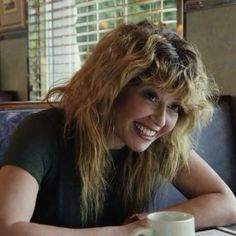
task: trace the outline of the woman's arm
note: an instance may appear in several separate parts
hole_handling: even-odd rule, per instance
[[[189,168],[183,168],[177,176],[175,183],[176,187],[186,196],[190,199],[174,206],[167,208],[170,210],[182,211],[190,213],[195,216],[196,226],[197,229],[208,227],[212,227],[216,226],[229,224],[236,223],[236,199],[234,195],[227,185],[223,181],[209,165],[195,152],[191,151],[190,155],[189,164]]]
[[[189,166],[180,171],[176,178],[175,185],[189,200],[184,201],[175,205],[160,209],[161,210],[169,210],[186,212],[194,215],[195,219],[196,229],[200,229],[236,223],[236,199],[234,195],[230,189],[211,167],[195,152],[191,150],[189,162]],[[140,219],[144,219],[147,215],[147,213],[135,214]]]
[[[95,235],[99,236],[114,235],[128,235],[132,230],[135,226],[122,226],[106,227],[83,229],[76,229],[66,228],[30,223],[31,218],[33,213],[38,192],[39,188],[38,184],[34,177],[24,170],[18,167],[8,165],[1,168],[0,171],[0,235],[9,236],[40,236],[44,235],[49,236],[79,236],[81,235],[86,236]]]

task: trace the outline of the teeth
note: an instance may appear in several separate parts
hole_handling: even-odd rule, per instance
[[[145,127],[137,123],[135,123],[135,126],[140,130],[143,135],[152,137],[153,136],[154,136],[156,132]]]

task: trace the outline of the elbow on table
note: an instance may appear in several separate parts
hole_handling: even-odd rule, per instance
[[[233,222],[232,223],[236,224],[236,198],[235,196],[233,200],[232,201],[230,209],[231,207],[231,219],[233,219]]]
[[[225,214],[226,215],[226,219],[229,221],[225,223],[228,224],[236,224],[236,198],[234,194],[233,193],[227,194],[227,196],[225,200],[225,204],[221,204],[222,210]]]

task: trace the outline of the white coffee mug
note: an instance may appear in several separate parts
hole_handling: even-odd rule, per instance
[[[194,236],[195,234],[195,227],[194,218],[191,214],[183,213],[185,212],[169,211],[159,211],[161,212],[152,213],[147,215],[147,227],[139,228],[135,229],[132,233],[131,236],[137,236],[141,235],[150,236]]]

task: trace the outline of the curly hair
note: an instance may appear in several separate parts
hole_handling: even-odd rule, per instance
[[[147,206],[148,201],[152,198],[153,189],[161,176],[168,181],[173,181],[178,171],[187,164],[189,153],[193,146],[191,135],[193,129],[202,127],[212,116],[213,108],[212,100],[217,95],[218,90],[213,78],[208,76],[204,67],[199,53],[195,47],[167,28],[162,24],[157,24],[146,21],[135,24],[125,24],[119,26],[104,36],[98,43],[89,56],[80,70],[78,70],[67,85],[51,89],[47,96],[48,103],[55,94],[60,102],[60,106],[65,112],[66,121],[65,126],[65,135],[73,135],[76,141],[76,168],[81,180],[81,206],[83,221],[87,222],[88,216],[92,212],[95,220],[98,220],[103,209],[104,193],[107,187],[106,179],[111,167],[110,159],[108,158],[109,150],[106,139],[107,135],[112,129],[112,118],[115,113],[113,105],[121,92],[129,86],[133,86],[132,81],[139,79],[139,83],[152,83],[164,90],[180,97],[183,110],[180,114],[175,128],[169,133],[158,139],[145,152],[137,153],[130,150],[127,158],[125,158],[119,193],[124,205],[129,212],[144,210]]]

